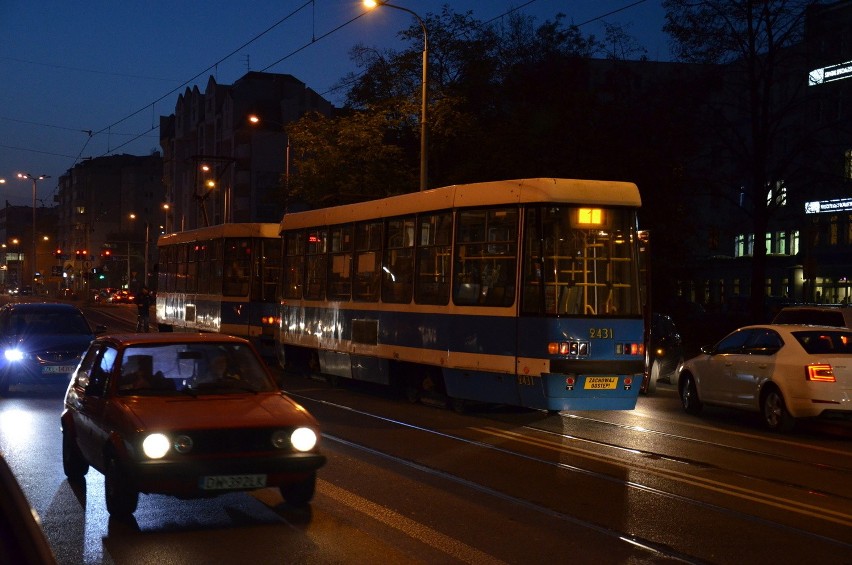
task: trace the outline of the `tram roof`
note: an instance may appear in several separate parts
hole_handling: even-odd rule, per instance
[[[227,237],[248,237],[279,238],[279,224],[275,223],[226,223],[161,235],[157,244],[162,245],[216,239]]]
[[[548,202],[585,205],[639,207],[641,202],[638,186],[629,182],[550,178],[534,178],[496,181],[454,185],[363,202],[301,212],[285,214],[280,225],[281,231],[321,225],[332,225],[375,218],[392,217],[426,211],[491,205]]]

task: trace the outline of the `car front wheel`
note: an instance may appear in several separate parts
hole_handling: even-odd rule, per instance
[[[314,496],[316,484],[316,474],[313,472],[309,478],[297,483],[281,486],[279,490],[282,496],[287,503],[295,507],[302,507],[307,506]]]
[[[109,514],[116,517],[127,517],[133,514],[137,508],[139,493],[128,482],[114,458],[110,458],[107,464],[104,481],[106,506]]]
[[[698,396],[698,392],[693,378],[690,374],[686,374],[681,377],[680,392],[680,397],[683,408],[688,414],[699,414],[702,408],[702,404]]]
[[[69,481],[80,481],[87,473],[89,469],[89,464],[84,458],[74,438],[67,431],[63,431],[62,448],[62,453],[63,469],[65,474]]]
[[[774,431],[787,432],[791,431],[795,425],[795,420],[786,407],[782,394],[778,389],[773,387],[764,395],[762,410],[764,421],[768,428]]]

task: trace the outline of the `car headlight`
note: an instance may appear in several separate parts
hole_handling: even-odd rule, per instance
[[[312,429],[305,427],[300,427],[293,431],[290,437],[290,442],[295,450],[302,452],[307,452],[313,449],[317,443],[317,435]]]
[[[161,433],[154,433],[145,438],[142,444],[143,451],[148,458],[155,459],[159,459],[165,456],[170,448],[170,442],[167,436]]]
[[[11,361],[21,361],[24,356],[23,352],[20,349],[15,348],[11,349],[6,349],[4,352],[4,356],[6,360]]]

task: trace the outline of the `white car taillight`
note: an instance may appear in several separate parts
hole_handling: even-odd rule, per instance
[[[810,364],[805,367],[806,380],[818,382],[836,382],[836,379],[830,364],[823,363],[821,364]]]

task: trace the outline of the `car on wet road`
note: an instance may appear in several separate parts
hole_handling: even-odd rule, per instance
[[[230,492],[277,486],[284,500],[294,506],[306,506],[314,496],[317,470],[326,462],[319,450],[320,432],[315,418],[285,394],[248,340],[219,334],[157,333],[104,335],[93,341],[69,384],[61,416],[63,469],[70,482],[82,481],[91,466],[104,475],[106,508],[112,516],[125,517],[136,511],[140,493],[173,495],[179,498],[204,498]]]

